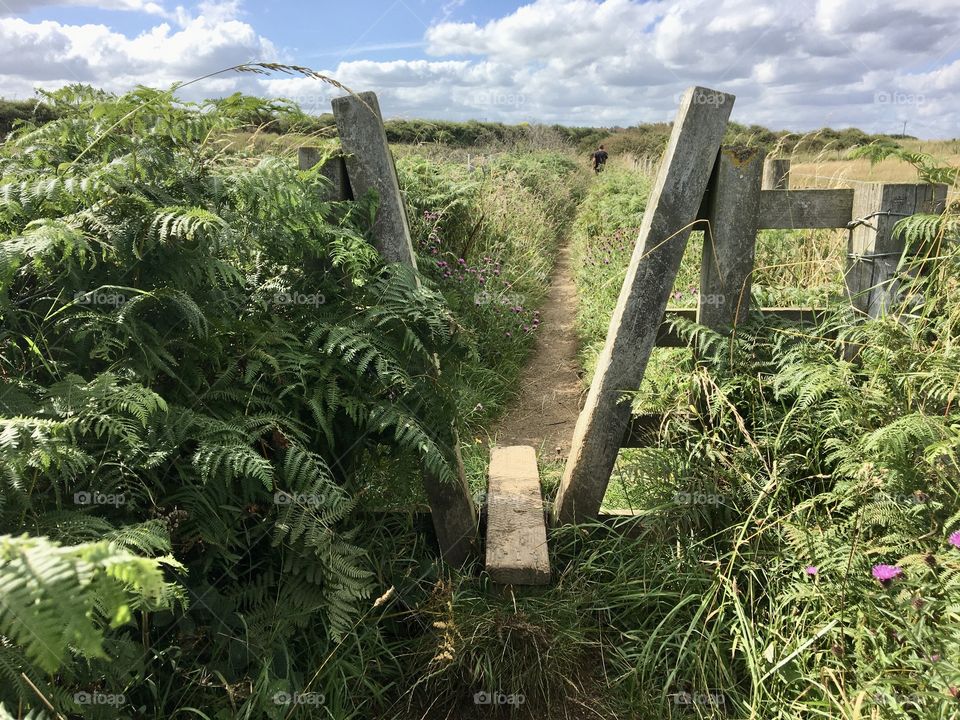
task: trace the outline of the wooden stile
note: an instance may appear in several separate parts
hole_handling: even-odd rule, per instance
[[[576,425],[572,446],[555,505],[555,517],[558,522],[572,522],[597,516],[630,416],[630,404],[622,402],[622,395],[638,388],[656,340],[663,315],[692,225],[695,221],[726,127],[735,96],[696,86],[686,91],[646,210],[640,232],[584,408]]]

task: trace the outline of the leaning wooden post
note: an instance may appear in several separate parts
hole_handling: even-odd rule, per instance
[[[848,260],[845,278],[849,297],[855,309],[869,317],[877,317],[884,314],[895,302],[900,287],[895,275],[906,247],[904,237],[894,235],[894,225],[903,218],[918,213],[941,213],[944,209],[948,186],[941,184],[906,184],[862,183],[854,191],[851,228],[848,247]]]
[[[359,198],[371,190],[376,191],[379,201],[373,229],[375,245],[387,261],[406,264],[416,272],[417,268],[405,206],[400,190],[393,157],[389,148],[376,95],[371,91],[332,100],[333,110],[345,158],[349,184],[355,196]],[[424,487],[431,510],[431,516],[443,559],[458,566],[469,556],[476,543],[478,527],[476,511],[469,489],[459,448],[459,441],[455,426],[441,429],[438,443],[443,445],[455,471],[454,482],[445,482],[424,469]]]
[[[767,158],[764,164],[763,173],[762,189],[769,190],[784,190],[789,189],[789,177],[791,165],[791,160],[784,158]]]
[[[379,202],[374,224],[374,235],[377,248],[389,262],[401,262],[416,268],[416,260],[410,235],[405,206],[400,191],[393,157],[389,147],[376,94],[371,91],[334,99],[332,103],[333,111],[342,147],[346,155],[347,170],[354,195],[359,198],[373,189],[379,195]]]
[[[764,151],[756,148],[723,147],[713,173],[707,216],[708,225],[704,230],[704,238],[697,322],[720,332],[727,332],[748,316],[760,205],[761,182],[764,169]]]
[[[685,92],[644,218],[586,402],[576,424],[571,450],[555,504],[555,519],[560,522],[573,522],[597,516],[631,413],[630,402],[621,402],[623,394],[638,389],[659,330],[690,231],[696,218],[726,127],[735,96],[695,86]]]

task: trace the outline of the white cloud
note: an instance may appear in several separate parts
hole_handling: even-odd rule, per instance
[[[31,23],[18,18],[0,18],[0,80],[5,93],[11,87],[18,94],[25,94],[26,86],[52,87],[75,82],[88,83],[111,90],[124,91],[138,84],[165,86],[248,61],[276,59],[278,53],[272,43],[258,34],[251,25],[234,18],[235,4],[202,6],[197,17],[182,16],[183,26],[175,28],[164,22],[134,37],[128,37],[103,25],[67,25],[50,21]],[[246,81],[247,87],[255,88],[254,82],[238,75],[228,85],[238,87]]]
[[[17,14],[43,7],[62,6],[88,7],[109,10],[145,12],[143,13],[173,17],[161,4],[155,2],[142,0],[1,0],[0,5],[0,16]]]
[[[449,20],[469,8],[454,0],[422,38],[429,59],[402,59],[417,43],[392,43],[399,59],[385,62],[357,59],[321,70],[356,90],[376,89],[386,115],[557,122],[591,125],[620,125],[669,119],[675,111],[677,94],[696,83],[736,93],[734,120],[804,130],[829,125],[891,131],[908,121],[908,130],[931,137],[960,135],[952,114],[960,99],[960,61],[953,61],[960,46],[960,0],[725,0],[536,0],[485,24]],[[242,19],[237,1],[200,5],[194,16],[177,7],[174,28],[165,22],[134,38],[102,26],[73,26],[0,18],[0,82],[5,91],[81,80],[121,91],[137,83],[166,85],[251,59],[277,59],[277,47]],[[237,77],[192,86],[191,93],[224,93],[238,88],[297,98],[315,113],[327,110],[334,90],[315,80]],[[68,0],[151,12],[148,0]]]

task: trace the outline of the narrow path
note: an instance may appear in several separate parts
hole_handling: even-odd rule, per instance
[[[498,445],[532,445],[542,461],[564,460],[568,454],[575,424],[582,404],[582,391],[577,354],[578,343],[574,327],[577,300],[571,265],[571,248],[568,240],[560,251],[550,286],[548,297],[541,311],[541,323],[532,356],[521,377],[521,392],[515,404],[492,433]]]

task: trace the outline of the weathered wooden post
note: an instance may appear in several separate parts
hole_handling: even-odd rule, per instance
[[[784,190],[789,189],[790,182],[789,177],[791,165],[791,160],[786,158],[767,158],[764,164],[763,171],[762,189],[769,190]]]
[[[393,157],[389,148],[377,98],[373,91],[333,99],[333,110],[345,158],[348,183],[355,197],[360,197],[372,189],[378,193],[379,201],[374,226],[374,244],[387,261],[401,263],[417,269],[405,206],[400,190]],[[424,485],[431,511],[431,516],[443,559],[459,566],[468,556],[476,544],[478,529],[476,510],[470,494],[459,449],[459,441],[455,426],[441,429],[437,441],[445,450],[455,470],[455,482],[445,482],[423,468]]]
[[[714,168],[707,212],[708,227],[704,229],[704,238],[697,322],[718,331],[727,332],[748,315],[760,204],[761,182],[764,166],[764,151],[756,148],[723,147]]]
[[[354,199],[343,154],[336,154],[326,160],[320,170],[321,174],[330,181],[330,188],[326,194],[324,199],[332,201],[344,201]],[[322,155],[319,148],[305,146],[298,149],[298,165],[300,170],[309,170],[320,162]]]
[[[351,186],[356,197],[361,197],[372,189],[380,196],[374,226],[375,241],[379,251],[390,262],[401,262],[417,268],[405,207],[400,191],[393,157],[389,148],[376,93],[364,92],[334,99],[331,103],[342,147],[346,155],[346,164]]]
[[[849,241],[847,269],[845,277],[849,297],[855,309],[870,317],[877,317],[883,314],[895,303],[900,284],[895,277],[905,249],[904,237],[894,235],[893,228],[902,218],[918,213],[941,213],[944,209],[948,186],[941,184],[910,184],[862,183],[854,190],[851,229]]]
[[[555,519],[564,524],[597,516],[631,414],[630,402],[622,402],[623,394],[638,389],[659,330],[690,231],[697,214],[718,153],[735,96],[695,86],[685,92],[645,215],[585,405],[577,421],[570,454],[554,507]]]

